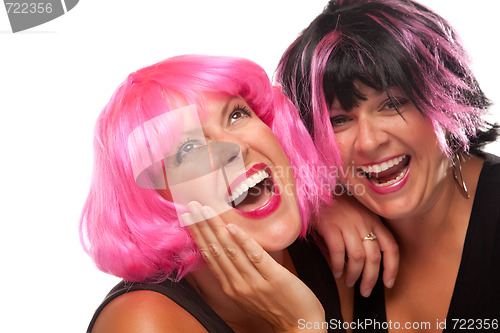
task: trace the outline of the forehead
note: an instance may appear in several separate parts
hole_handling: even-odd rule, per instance
[[[247,103],[241,96],[232,96],[227,94],[219,93],[205,93],[204,96],[205,105],[201,109],[200,116],[203,121],[207,120],[207,116],[212,117],[227,112],[230,106],[235,103]]]

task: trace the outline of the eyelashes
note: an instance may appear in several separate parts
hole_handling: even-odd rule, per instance
[[[186,156],[196,148],[197,148],[203,145],[202,143],[197,140],[191,140],[189,138],[179,144],[177,148],[176,159],[177,165],[179,165],[185,160]]]
[[[393,97],[391,98],[383,104],[382,109],[386,110],[390,110],[393,109],[399,111],[399,108],[409,103],[410,102],[409,99],[403,97],[397,98],[399,97]]]
[[[244,117],[251,117],[252,114],[251,113],[250,109],[245,105],[242,106],[238,104],[238,105],[235,106],[229,116],[228,123],[232,125],[232,121],[236,121],[241,118],[235,118],[236,115],[238,115],[238,113],[242,113]]]
[[[350,121],[350,118],[346,115],[339,115],[331,117],[330,118],[331,125],[335,128],[344,125]]]
[[[205,140],[187,138],[187,139],[183,141],[177,146],[175,158],[176,166],[181,165],[189,156],[193,151],[202,146],[206,145]],[[252,111],[247,105],[243,105],[237,104],[232,109],[228,117],[227,121],[227,125],[231,126],[237,122],[245,118],[252,118]]]

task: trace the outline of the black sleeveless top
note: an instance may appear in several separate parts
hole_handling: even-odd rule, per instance
[[[119,296],[131,291],[148,290],[160,293],[171,299],[187,311],[201,323],[208,332],[223,333],[233,331],[186,281],[183,279],[177,282],[169,280],[157,284],[137,283],[122,281],[113,288],[96,311],[86,332],[90,333],[99,315],[106,305]],[[299,277],[315,294],[322,304],[325,311],[325,322],[336,321],[341,321],[340,303],[335,281],[328,264],[320,251],[312,241],[298,240],[288,248]],[[329,330],[329,332],[345,332],[334,330]]]
[[[430,322],[432,328],[440,327],[445,332],[462,332],[467,331],[500,332],[500,158],[490,154],[485,154],[485,161],[478,182],[466,236],[460,265],[446,320],[446,327],[444,323]],[[354,332],[388,332],[387,323],[383,282],[379,279],[369,298],[362,297],[358,291],[355,295],[354,312],[354,323],[378,322],[378,327],[373,324],[362,326]]]

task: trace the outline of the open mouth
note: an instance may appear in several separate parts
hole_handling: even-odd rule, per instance
[[[388,160],[387,160],[379,164],[374,164],[367,166],[360,166],[359,168],[364,174],[371,183],[377,187],[386,187],[394,184],[398,182],[403,179],[408,169],[411,157],[407,155],[401,155]]]
[[[254,211],[266,205],[274,195],[275,191],[273,178],[270,174],[269,168],[259,169],[259,166],[255,166],[247,171],[243,179],[238,179],[235,186],[231,186],[229,198],[229,204],[236,209],[243,212],[249,212]]]

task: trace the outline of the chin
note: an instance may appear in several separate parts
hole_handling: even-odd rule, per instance
[[[259,244],[268,252],[279,251],[285,249],[289,246],[299,237],[301,229],[301,223],[300,219],[294,222],[293,227],[291,222],[294,218],[284,218],[282,223],[276,223],[276,219],[273,224],[273,225],[268,228],[265,228],[265,232],[261,235]]]
[[[379,206],[376,206],[372,208],[368,205],[367,207],[371,210],[376,214],[385,219],[390,220],[397,220],[406,218],[410,216],[413,210],[411,204],[407,203],[402,203],[400,204],[392,202],[394,203],[389,203],[383,207]]]

